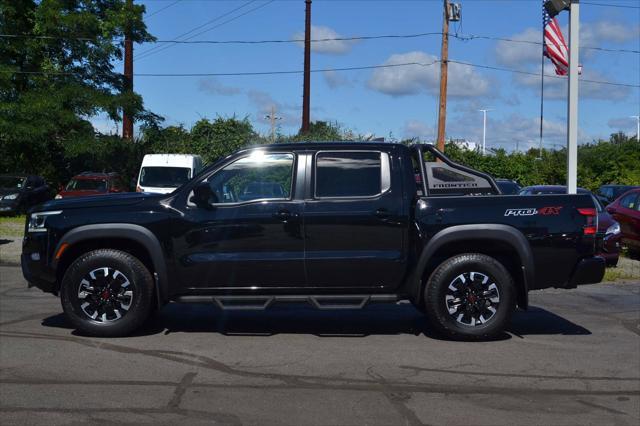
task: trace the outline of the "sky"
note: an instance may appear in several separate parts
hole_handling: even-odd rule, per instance
[[[356,134],[399,139],[415,137],[432,142],[436,135],[439,77],[440,33],[426,36],[350,41],[332,41],[312,43],[311,68],[315,70],[411,63],[416,65],[345,71],[318,71],[311,74],[311,120],[336,121]],[[486,39],[465,40],[450,38],[449,60],[534,73],[536,76],[450,63],[446,137],[479,142],[482,137],[482,114],[478,109],[488,109],[486,147],[523,150],[539,143],[541,45]],[[581,82],[579,93],[579,143],[588,143],[618,131],[634,135],[640,103],[640,55],[619,50],[640,51],[640,1],[632,0],[580,2],[581,46],[616,50],[610,51],[581,48],[582,79],[628,84],[636,87],[618,86]],[[282,134],[295,134],[300,127],[303,77],[301,73],[291,74],[240,76],[135,76],[134,89],[143,96],[146,108],[166,118],[165,125],[183,125],[189,129],[199,118],[247,117],[260,133],[269,133],[269,122],[265,117],[274,107]],[[159,40],[221,41],[294,40],[303,37],[305,0],[134,0],[145,5],[148,31]],[[259,44],[146,44],[134,46],[134,74],[238,73],[272,71],[299,71],[303,69],[303,50],[301,42]],[[437,33],[442,31],[442,0],[314,0],[312,4],[312,39],[345,37]],[[462,22],[451,24],[450,33],[540,42],[542,22],[541,0],[458,0],[462,7]],[[545,77],[544,144],[548,149],[566,144],[566,79]],[[95,128],[112,133],[118,126],[101,116],[94,120]],[[558,17],[568,43],[568,12],[563,12]],[[545,59],[545,74],[554,75],[552,63]]]

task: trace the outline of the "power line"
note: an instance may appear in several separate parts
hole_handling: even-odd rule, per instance
[[[173,6],[182,1],[184,0],[175,0],[174,2],[166,6],[165,6],[158,10],[144,17],[145,20],[147,20],[152,17]]]
[[[581,4],[596,6],[606,7],[623,8],[636,9],[640,9],[640,6],[623,5],[617,4],[604,3],[586,2],[581,2]]]
[[[282,71],[266,71],[244,72],[214,73],[137,73],[133,76],[142,77],[182,77],[233,76],[248,76],[271,75],[299,74],[303,73],[303,70],[286,70]],[[439,59],[429,63],[413,62],[364,66],[333,68],[311,69],[312,73],[335,71],[347,71],[362,70],[382,68],[390,68],[408,66],[417,66],[428,67],[440,62]],[[19,74],[44,75],[78,75],[78,73],[68,72],[23,71],[18,71],[0,70],[0,73]]]
[[[139,77],[177,77],[242,76],[278,75],[297,74],[301,74],[304,70],[285,70],[283,71],[265,71],[243,72],[211,73],[138,73],[133,75]],[[429,63],[411,62],[392,64],[332,68],[312,69],[312,73],[337,71],[336,72],[400,67],[411,66],[417,66],[428,67],[440,62],[439,59]],[[449,60],[448,62],[466,66],[519,74],[536,76],[540,76],[540,73],[526,71],[460,61],[454,60]],[[38,75],[79,75],[78,73],[68,72],[23,71],[0,70],[0,73]],[[580,79],[580,82],[634,88],[640,88],[640,84],[622,83],[598,80]],[[549,74],[544,75],[549,78],[563,79],[566,77]]]
[[[274,2],[276,0],[270,0],[231,18],[216,25],[210,28],[204,30],[192,35],[184,40],[187,41],[191,39],[207,32],[211,31],[236,20],[268,5]],[[172,47],[172,45],[168,45],[153,52],[147,53],[143,52],[139,55],[137,59],[142,59]],[[253,2],[256,0],[252,0],[241,7],[243,7]],[[223,16],[228,16],[231,12],[228,13]],[[192,32],[195,30],[191,30],[187,34]],[[239,9],[237,7],[234,11]],[[201,28],[201,26],[197,28]]]
[[[539,76],[542,74],[521,70],[511,69],[507,68],[492,66],[477,64],[466,62],[453,60],[449,60],[449,62],[473,67],[515,73],[528,75]],[[578,80],[581,82],[607,85],[627,87],[634,88],[640,88],[640,85],[633,84],[627,83],[620,83],[597,80],[583,79]],[[566,77],[554,75],[548,74],[544,74],[545,77],[554,78],[564,79]]]
[[[248,45],[300,43],[305,39],[277,39],[255,40],[194,40],[186,39],[184,40],[174,39],[172,40],[158,40],[147,43],[166,44],[217,44],[222,45],[229,44]],[[404,34],[389,34],[365,36],[355,36],[312,39],[311,43],[317,43],[337,41],[361,41],[385,39],[407,39],[441,35],[441,32],[428,32],[424,33]],[[485,40],[490,40],[535,45],[542,45],[542,42],[530,40],[521,40],[509,38],[492,36],[467,34],[454,34],[450,33],[449,36],[462,41]],[[84,41],[98,41],[95,39],[90,38],[26,35],[0,34],[0,38],[22,38],[61,39],[72,38]],[[640,54],[640,50],[626,49],[617,49],[594,46],[581,46],[580,49],[620,53]],[[153,49],[158,49],[161,47],[155,47],[139,54],[147,53]]]
[[[223,18],[230,15],[239,10],[258,0],[251,0],[229,11],[215,17],[209,20],[203,24],[197,26],[186,32],[176,36],[176,39],[179,39],[192,33]],[[161,46],[154,46],[147,50],[142,52],[137,56],[148,54],[155,51],[163,49]]]

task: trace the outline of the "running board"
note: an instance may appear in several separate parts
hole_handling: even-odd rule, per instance
[[[276,303],[307,303],[317,309],[324,310],[362,309],[367,305],[371,303],[396,303],[399,299],[397,295],[393,294],[377,294],[373,295],[310,295],[256,296],[192,296],[188,295],[175,297],[174,301],[181,303],[212,303],[222,310],[264,310]]]

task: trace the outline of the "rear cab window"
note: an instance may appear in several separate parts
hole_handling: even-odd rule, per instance
[[[379,151],[366,151],[321,151],[316,154],[315,161],[315,176],[314,195],[316,199],[331,198],[365,198],[378,196],[389,190],[390,184],[389,157],[387,153]]]
[[[438,161],[433,153],[425,150],[423,158],[425,169],[427,187],[429,196],[451,196],[480,195],[497,194],[488,179],[465,170],[451,166],[442,161]]]

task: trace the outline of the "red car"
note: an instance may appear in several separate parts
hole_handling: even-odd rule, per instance
[[[118,173],[106,173],[84,172],[73,177],[64,188],[56,195],[55,199],[84,196],[97,195],[101,195],[111,193],[127,192],[128,191]]]
[[[637,254],[640,254],[640,188],[626,192],[605,208],[620,225],[622,237],[622,243],[626,245],[629,249]]]

